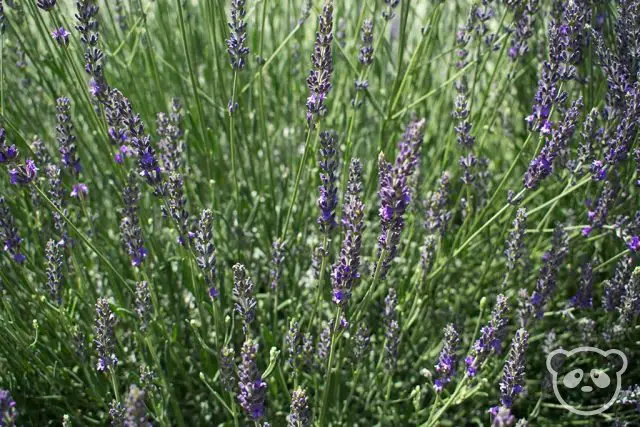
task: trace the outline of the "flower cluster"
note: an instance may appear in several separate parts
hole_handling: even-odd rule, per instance
[[[423,137],[424,119],[416,120],[411,121],[407,127],[399,146],[399,153],[393,166],[387,162],[381,152],[379,163],[379,186],[381,230],[378,240],[378,258],[381,263],[380,277],[385,278],[392,262],[396,255],[397,249],[404,226],[404,214],[412,198],[412,191],[409,185],[409,179],[413,174],[418,164]]]
[[[124,206],[121,213],[122,216],[120,225],[121,239],[123,245],[130,257],[133,266],[140,266],[148,254],[147,250],[144,246],[144,242],[140,222],[138,215],[138,206],[140,195],[134,172],[129,174],[128,183],[123,190],[123,198]]]
[[[216,287],[217,270],[216,269],[216,249],[213,240],[212,224],[213,220],[213,213],[209,210],[203,210],[201,214],[195,234],[194,243],[194,247],[196,254],[196,261],[203,274],[205,283],[209,290],[209,295],[213,298],[218,295],[218,291]]]
[[[307,79],[307,84],[309,91],[309,95],[306,102],[307,112],[307,121],[310,127],[314,127],[317,119],[325,115],[327,110],[325,103],[326,98],[331,89],[331,75],[333,71],[333,61],[331,47],[333,39],[333,0],[325,0],[322,11],[318,19],[318,29],[316,33],[316,38],[314,46],[314,51],[311,58],[313,67]]]
[[[13,260],[19,264],[23,264],[26,259],[25,255],[21,251],[22,238],[20,236],[13,217],[8,207],[4,198],[0,196],[0,235],[3,245],[3,250],[9,254]]]
[[[400,336],[400,329],[397,317],[397,296],[395,288],[389,288],[388,294],[385,298],[385,303],[383,316],[385,325],[385,351],[384,353],[385,367],[388,371],[392,371],[396,368],[398,357],[398,351]]]
[[[91,78],[89,85],[89,90],[91,94],[101,102],[105,102],[110,90],[104,75],[104,54],[98,46],[99,39],[97,14],[100,8],[95,0],[76,0],[77,13],[75,15],[78,22],[75,28],[79,31],[81,35],[80,39],[85,48],[84,58],[85,62],[85,71]]]
[[[360,173],[361,166],[359,159],[352,159],[347,193],[345,199],[344,213],[342,223],[345,233],[338,258],[332,268],[331,280],[333,288],[332,299],[334,303],[346,307],[351,295],[352,290],[358,283],[360,276],[359,272],[362,241],[362,236],[364,229],[364,215],[365,207],[360,197],[361,178]]]
[[[492,352],[498,354],[501,352],[502,339],[508,322],[507,313],[508,315],[508,298],[501,294],[497,296],[495,305],[493,309],[489,323],[481,328],[480,333],[480,338],[477,339],[473,346],[470,354],[464,359],[467,366],[467,376],[474,377]]]
[[[323,234],[330,234],[337,224],[335,218],[335,211],[338,202],[336,181],[337,181],[336,171],[338,166],[336,158],[336,137],[334,133],[329,131],[320,133],[320,146],[319,161],[321,186],[319,188],[320,195],[318,199],[318,204],[321,214],[317,221]]]
[[[59,304],[62,302],[61,290],[63,275],[62,269],[63,267],[63,250],[64,246],[60,243],[49,240],[46,245],[45,254],[47,261],[46,271],[47,279],[47,285],[51,299]]]
[[[249,53],[249,49],[246,45],[246,27],[247,25],[244,19],[246,15],[245,0],[232,0],[231,5],[231,19],[229,23],[230,33],[229,37],[227,40],[227,46],[231,64],[233,70],[242,70],[245,65],[246,57]]]
[[[265,405],[265,400],[267,388],[267,384],[260,375],[257,365],[257,361],[258,345],[250,339],[243,343],[241,354],[241,362],[238,368],[238,389],[239,387],[238,397],[241,407],[249,416],[253,420],[261,420],[265,415],[266,410]]]
[[[443,331],[444,336],[438,362],[435,366],[435,369],[438,374],[438,378],[435,380],[434,385],[436,392],[440,393],[455,375],[455,369],[457,362],[457,351],[460,339],[459,334],[456,328],[453,324],[448,324]]]
[[[529,335],[527,331],[521,328],[517,330],[511,344],[511,348],[503,369],[503,376],[500,382],[501,404],[505,407],[510,408],[516,396],[520,394],[524,389],[525,363],[525,355],[528,345],[528,339]]]
[[[62,159],[62,163],[63,167],[69,170],[73,175],[77,176],[82,170],[79,157],[77,155],[75,142],[76,138],[72,131],[74,127],[71,120],[70,109],[70,100],[65,97],[57,98],[56,105],[56,109],[57,113],[56,117],[57,121],[56,132],[59,149]]]
[[[252,280],[248,275],[245,267],[241,264],[235,264],[233,267],[233,280],[234,282],[233,295],[235,299],[235,311],[240,315],[243,322],[243,330],[245,334],[248,334],[248,330],[255,317],[256,306],[257,302],[255,296],[253,295],[254,289],[254,285]]]
[[[549,300],[556,286],[557,275],[568,252],[568,236],[562,224],[558,224],[554,230],[552,240],[552,248],[544,254],[542,258],[543,264],[538,273],[538,278],[536,284],[535,290],[531,296],[531,304],[535,311],[534,315],[538,318],[542,317],[545,306]]]
[[[108,301],[104,298],[99,298],[96,303],[95,308],[96,312],[95,325],[95,334],[94,343],[98,357],[97,370],[103,372],[103,371],[110,372],[118,365],[118,359],[115,353],[115,347],[116,341],[114,329],[116,321],[116,317],[112,310]]]

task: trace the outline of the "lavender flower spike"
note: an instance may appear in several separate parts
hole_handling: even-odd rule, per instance
[[[244,20],[246,13],[245,0],[232,0],[231,5],[231,19],[229,23],[230,33],[229,38],[227,41],[228,52],[230,57],[231,65],[234,71],[242,70],[245,65],[246,57],[250,51],[249,50],[246,45],[246,28],[247,24]]]
[[[118,365],[118,360],[115,354],[115,336],[114,329],[116,318],[106,298],[99,298],[96,304],[95,335],[94,342],[98,356],[97,371],[111,371]]]
[[[457,360],[457,356],[456,354],[459,341],[459,334],[454,325],[449,323],[444,329],[444,335],[442,347],[439,357],[439,360],[435,367],[438,377],[435,381],[434,386],[437,393],[441,392],[455,374],[455,368]]]
[[[247,335],[249,326],[253,321],[255,317],[256,305],[257,303],[253,291],[254,285],[252,280],[248,275],[245,267],[241,264],[236,264],[232,267],[233,271],[233,277],[234,283],[233,294],[236,301],[235,306],[236,312],[241,316],[243,323],[243,331]]]
[[[419,158],[423,137],[423,131],[425,120],[412,120],[407,127],[399,146],[399,153],[393,166],[386,162],[382,153],[379,160],[380,177],[379,184],[381,230],[378,240],[378,258],[383,256],[380,277],[384,279],[396,254],[401,234],[404,228],[404,214],[412,198],[412,191],[409,183],[409,179],[416,169],[419,163]]]
[[[531,161],[528,169],[524,177],[524,186],[529,189],[533,189],[537,187],[539,183],[553,172],[553,164],[558,155],[567,147],[575,131],[576,126],[579,114],[583,104],[581,97],[571,105],[565,114],[564,120],[557,127],[553,127],[550,123],[547,123],[550,129],[551,137],[546,143],[538,155]]]
[[[345,231],[345,235],[338,258],[332,268],[331,278],[333,289],[332,298],[335,303],[345,308],[350,298],[352,290],[358,284],[360,276],[359,272],[361,252],[362,236],[364,229],[364,205],[361,200],[359,190],[361,186],[359,172],[360,164],[359,160],[355,159],[351,164],[350,176],[347,193],[345,197],[344,217],[342,221]]]
[[[21,251],[21,247],[22,239],[19,234],[12,215],[5,201],[4,197],[0,197],[0,235],[3,245],[3,250],[9,254],[16,263],[21,264],[27,259]]]
[[[238,385],[239,389],[238,398],[241,406],[251,419],[255,421],[262,419],[265,415],[265,401],[267,384],[262,378],[258,370],[257,359],[258,345],[248,338],[242,346],[241,354],[242,360],[238,370]]]
[[[135,310],[138,320],[138,328],[143,334],[147,331],[150,319],[151,319],[152,307],[151,295],[148,283],[145,281],[141,281],[136,284],[135,299]]]
[[[583,309],[592,308],[593,304],[592,288],[593,286],[593,278],[592,263],[586,263],[583,267],[579,287],[577,293],[571,298],[570,303],[572,306]]]
[[[270,272],[271,282],[271,288],[275,290],[278,288],[282,273],[282,266],[284,261],[284,257],[285,243],[278,239],[272,243],[271,262],[271,268]]]
[[[508,310],[508,298],[500,293],[497,298],[488,324],[482,328],[480,337],[475,343],[469,355],[464,359],[467,366],[467,376],[474,377],[478,370],[488,358],[490,354],[494,352],[498,354],[501,352],[501,346],[504,330],[508,322],[507,314]]]
[[[60,305],[61,302],[61,290],[63,275],[62,271],[63,263],[63,245],[52,240],[49,240],[45,249],[45,254],[47,261],[46,273],[47,275],[47,284],[51,298]]]
[[[124,206],[122,210],[122,217],[120,225],[121,240],[131,259],[133,266],[140,266],[148,254],[144,244],[140,222],[137,211],[140,194],[136,181],[135,173],[131,172],[129,175],[129,180],[128,185],[124,188],[123,193]]]
[[[210,297],[217,296],[218,292],[216,285],[217,272],[216,265],[216,249],[213,240],[212,226],[213,216],[211,210],[204,210],[201,214],[194,240],[194,247],[197,255],[196,262],[203,273],[205,284],[208,288]]]
[[[65,168],[69,169],[72,174],[76,176],[80,173],[81,169],[80,161],[77,155],[75,142],[76,138],[73,132],[74,127],[71,120],[70,109],[70,101],[67,97],[62,97],[57,99],[56,109],[57,113],[56,118],[57,122],[56,131],[59,150],[62,157],[62,164]]]
[[[5,427],[14,427],[16,424],[16,420],[18,416],[18,412],[16,408],[16,403],[12,397],[9,391],[4,389],[0,389],[0,426]]]
[[[310,127],[315,127],[315,121],[326,114],[327,108],[325,104],[325,100],[331,88],[331,75],[333,71],[333,61],[332,57],[331,46],[333,39],[333,0],[325,0],[322,11],[318,19],[318,29],[314,46],[314,51],[311,57],[313,67],[307,79],[307,84],[309,91],[309,95],[306,102],[307,110],[307,121]]]
[[[508,357],[505,363],[503,371],[503,376],[500,382],[501,400],[501,404],[509,409],[512,405],[515,397],[523,391],[524,387],[525,363],[525,354],[528,344],[528,332],[522,328],[517,330],[513,339]]]
[[[311,416],[308,403],[308,399],[306,391],[303,388],[299,387],[293,391],[291,399],[291,409],[290,413],[287,417],[287,427],[311,427]]]
[[[374,51],[373,46],[373,21],[370,19],[365,19],[362,24],[361,31],[361,35],[362,45],[360,49],[359,60],[362,66],[366,67],[372,64],[373,60]]]
[[[10,163],[17,159],[19,152],[15,145],[6,145],[6,132],[4,128],[0,128],[0,164]]]
[[[133,383],[130,387],[127,398],[123,427],[151,427],[152,425],[146,412],[145,402],[145,391]]]
[[[524,251],[524,237],[526,226],[527,213],[525,208],[519,208],[516,213],[516,218],[514,219],[513,226],[514,230],[510,232],[506,244],[506,248],[504,252],[506,259],[508,271],[510,272],[514,270],[518,261],[522,256]]]
[[[531,305],[535,310],[535,315],[538,319],[543,316],[544,308],[556,286],[556,277],[568,252],[568,236],[561,223],[555,227],[552,239],[552,248],[543,255],[543,266],[540,268],[535,290],[531,297]]]
[[[397,295],[394,288],[390,288],[385,299],[384,320],[386,328],[385,331],[385,367],[388,371],[392,371],[396,368],[398,356],[398,351],[400,336],[400,329],[397,317]]]
[[[323,234],[329,234],[336,227],[335,212],[338,200],[337,197],[336,176],[336,172],[338,164],[336,160],[336,137],[334,133],[325,131],[320,134],[320,153],[319,166],[321,170],[320,177],[322,185],[319,188],[320,195],[318,199],[318,204],[321,214],[317,221]]]

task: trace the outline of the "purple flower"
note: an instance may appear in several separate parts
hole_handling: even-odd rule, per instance
[[[70,100],[65,97],[57,98],[56,105],[56,118],[57,122],[56,131],[58,145],[62,160],[62,165],[70,171],[73,175],[78,176],[81,170],[80,158],[77,155],[77,150],[75,142],[76,138],[73,132],[74,126],[71,120],[70,109]]]
[[[20,236],[13,217],[5,201],[4,197],[0,196],[0,237],[2,240],[3,246],[3,250],[8,253],[15,262],[21,264],[27,259],[21,251],[22,238]]]
[[[16,408],[16,403],[12,397],[9,391],[4,389],[0,389],[0,426],[5,427],[14,427],[18,416],[18,412]]]
[[[510,40],[510,47],[508,50],[509,57],[514,61],[521,57],[525,56],[529,52],[528,40],[533,36],[535,20],[538,10],[539,4],[539,0],[524,0],[521,8],[515,10],[516,15],[514,16],[515,26],[513,34]],[[506,7],[519,7],[522,2],[508,2]]]
[[[457,142],[464,147],[468,149],[472,148],[475,142],[475,137],[471,136],[470,134],[472,126],[468,119],[469,117],[469,111],[465,84],[457,85],[458,93],[455,99],[454,108],[455,106],[452,116],[456,119],[457,123],[454,129],[457,137]]]
[[[230,56],[231,65],[234,70],[243,70],[249,50],[246,46],[246,28],[247,24],[244,20],[246,13],[245,4],[245,0],[232,0],[231,5],[231,19],[229,23],[230,33],[229,38],[227,41],[228,52]]]
[[[502,406],[495,406],[490,409],[489,412],[491,415],[492,420],[491,427],[510,427],[515,425],[516,421],[515,416],[511,412],[510,408]]]
[[[418,166],[421,147],[423,139],[423,131],[425,120],[412,120],[407,127],[399,146],[399,153],[393,166],[386,161],[381,153],[379,160],[379,186],[381,229],[378,241],[378,259],[382,262],[380,276],[384,280],[396,254],[401,234],[404,228],[404,214],[412,198],[412,191],[409,184],[409,180]],[[384,255],[383,259],[379,259]]]
[[[234,283],[233,294],[235,301],[235,310],[241,317],[243,324],[243,330],[245,334],[248,334],[250,324],[254,321],[257,301],[253,294],[254,290],[254,285],[252,280],[248,275],[245,267],[241,264],[236,264],[232,267],[233,273],[233,279]]]
[[[311,427],[311,414],[309,409],[308,400],[306,392],[303,388],[299,387],[293,391],[291,398],[291,408],[290,413],[287,417],[287,427]]]
[[[320,135],[320,157],[319,161],[321,186],[319,188],[320,195],[318,199],[318,204],[321,214],[317,221],[320,227],[320,231],[325,234],[329,235],[336,225],[335,214],[335,210],[338,203],[336,181],[337,179],[336,172],[338,164],[336,160],[336,135],[332,132],[322,132]]]
[[[542,317],[546,303],[548,302],[556,286],[556,277],[568,252],[568,236],[562,224],[558,224],[554,230],[552,240],[552,248],[542,256],[543,264],[539,271],[535,290],[531,297],[531,305],[535,311],[534,315],[538,318]]]
[[[271,282],[271,288],[275,290],[279,287],[279,284],[282,273],[282,269],[284,260],[285,243],[278,239],[272,243],[271,262],[271,268],[270,272]]]
[[[196,254],[196,261],[204,276],[205,285],[209,288],[209,294],[211,298],[217,297],[218,293],[216,281],[217,276],[216,261],[216,248],[214,244],[212,228],[213,216],[211,210],[203,210],[200,216],[194,239],[194,247]]]
[[[122,217],[120,225],[121,240],[130,257],[133,266],[140,266],[147,255],[147,251],[144,247],[144,243],[140,221],[138,215],[138,206],[140,195],[135,173],[131,172],[128,179],[128,184],[123,191],[123,196],[124,206],[121,213]]]
[[[35,163],[32,159],[27,159],[24,165],[19,165],[9,170],[10,184],[15,185],[25,185],[31,183],[37,176],[38,169]]]
[[[6,133],[4,128],[0,128],[0,164],[9,163],[17,159],[19,152],[15,145],[6,145]]]
[[[370,19],[365,19],[362,24],[361,31],[361,38],[362,44],[360,49],[359,60],[362,66],[366,67],[372,64],[373,60],[374,51],[373,46],[373,21]]]
[[[400,329],[397,317],[397,296],[394,288],[389,288],[388,294],[385,298],[385,306],[383,315],[383,319],[385,324],[385,350],[384,354],[385,358],[385,368],[389,371],[395,370],[398,358],[398,350],[400,338]]]
[[[525,208],[519,208],[513,223],[514,230],[510,232],[506,244],[506,248],[504,252],[507,262],[508,271],[513,271],[515,268],[518,261],[522,256],[525,249],[524,242],[524,237],[526,226],[527,213]]]
[[[82,183],[78,183],[73,185],[72,190],[70,194],[71,197],[76,198],[83,200],[87,198],[88,192],[88,187],[86,184]]]
[[[364,205],[360,199],[359,190],[361,186],[359,173],[360,163],[358,159],[354,159],[351,164],[350,178],[345,199],[344,214],[342,222],[345,232],[339,256],[332,268],[331,278],[333,289],[333,302],[346,309],[352,290],[358,283],[360,278],[359,268],[360,264],[362,237],[364,226]]]
[[[146,392],[133,383],[130,387],[127,397],[124,415],[123,427],[152,427],[152,423],[148,420],[150,419],[146,412],[145,400]]]
[[[178,229],[178,243],[183,246],[188,245],[189,237],[192,233],[189,229],[191,224],[190,215],[186,207],[187,202],[184,193],[184,185],[182,177],[179,173],[172,172],[169,177],[168,188],[168,210],[171,218]]]
[[[598,229],[605,225],[609,214],[609,210],[613,205],[617,196],[618,190],[610,181],[605,181],[601,194],[597,200],[592,210],[588,211],[587,217],[591,225],[591,229],[596,228]]]
[[[60,46],[67,46],[69,43],[69,37],[71,33],[64,28],[65,27],[59,27],[61,28],[57,28],[51,32],[51,35],[56,41]]]
[[[578,98],[567,111],[562,122],[556,127],[551,128],[551,135],[537,157],[532,160],[524,177],[524,184],[527,189],[534,189],[545,178],[549,176],[553,171],[553,162],[567,147],[574,133],[578,117],[583,104],[582,98]]]
[[[528,344],[528,332],[524,329],[518,329],[512,341],[510,351],[504,366],[502,378],[499,385],[501,394],[501,404],[507,408],[511,407],[516,396],[520,394],[524,388],[525,364],[525,354]]]
[[[102,372],[107,371],[111,371],[118,365],[118,359],[115,354],[115,346],[116,342],[114,328],[116,321],[116,317],[112,310],[108,301],[104,298],[99,298],[95,306],[96,311],[95,326],[95,334],[94,343],[98,357],[97,370]]]
[[[592,290],[593,284],[593,278],[592,263],[586,263],[583,267],[579,287],[577,293],[570,299],[570,304],[575,307],[585,309],[592,308],[593,304]]]
[[[262,419],[265,415],[266,410],[265,405],[265,400],[267,388],[267,384],[262,378],[258,370],[257,359],[258,345],[248,338],[243,344],[241,354],[242,361],[238,368],[238,398],[241,406],[250,418],[255,421]]]
[[[147,281],[141,281],[136,284],[135,297],[135,310],[138,320],[138,327],[142,334],[146,332],[151,318],[151,314],[153,309],[150,290]]]
[[[161,136],[158,146],[161,152],[161,157],[164,171],[168,173],[181,171],[183,167],[183,153],[185,148],[184,137],[184,132],[182,129],[183,114],[181,105],[178,98],[172,99],[171,114],[159,113],[157,116],[157,134]]]
[[[66,198],[62,187],[61,174],[60,168],[53,164],[49,164],[46,169],[46,173],[48,178],[49,188],[48,192],[49,198],[57,210],[52,210],[52,214],[54,222],[54,227],[59,236],[60,239],[65,245],[71,241],[68,235],[67,228],[67,223],[63,217],[68,215],[66,208]]]
[[[442,173],[438,183],[438,189],[430,194],[424,204],[426,213],[424,227],[429,234],[435,234],[444,235],[451,217],[451,211],[446,209],[449,202],[450,184],[450,173],[446,171]]]
[[[501,294],[498,295],[488,324],[481,328],[481,335],[476,341],[469,355],[464,359],[467,366],[467,376],[474,377],[478,370],[492,353],[500,354],[502,340],[508,321],[507,315],[508,311],[508,298]]]
[[[434,386],[437,393],[441,392],[455,374],[455,368],[457,361],[457,348],[460,340],[458,332],[453,324],[449,324],[443,329],[444,336],[438,362],[435,366],[438,377],[435,381]]]
[[[99,35],[98,31],[99,25],[96,17],[98,13],[99,7],[94,0],[76,0],[77,12],[75,16],[78,22],[75,28],[80,32],[80,39],[85,48],[84,58],[85,60],[85,71],[91,78],[89,84],[89,92],[102,103],[106,103],[110,90],[104,75],[104,53],[98,48]]]
[[[331,88],[331,75],[333,71],[333,61],[332,57],[331,46],[333,39],[333,0],[325,0],[322,11],[318,19],[318,29],[316,36],[313,53],[311,57],[313,67],[307,79],[307,84],[309,91],[309,95],[306,102],[307,112],[307,121],[310,127],[314,127],[316,120],[326,114],[327,108],[325,104],[325,100]]]
[[[235,359],[235,352],[233,348],[227,345],[225,345],[222,349],[219,354],[220,376],[220,380],[222,383],[224,389],[229,392],[236,392],[237,381],[236,372],[237,371]]]
[[[624,290],[620,305],[617,310],[620,314],[619,325],[623,327],[633,327],[634,321],[640,314],[640,269],[636,268],[631,275],[631,277],[625,285]]]
[[[635,253],[636,252],[640,251],[640,236],[636,235],[632,235],[628,240],[626,244],[629,249],[630,250]]]
[[[620,305],[625,292],[625,286],[631,278],[632,272],[634,268],[634,260],[629,254],[619,261],[616,267],[614,275],[612,279],[605,281],[604,286],[604,294],[602,303],[606,311],[612,312],[616,310]]]

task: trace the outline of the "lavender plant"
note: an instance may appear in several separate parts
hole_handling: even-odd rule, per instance
[[[2,0],[0,12],[0,426],[85,425],[153,426],[467,425],[567,425],[583,422],[637,425],[638,348],[640,221],[640,150],[638,139],[640,116],[640,2],[631,0],[613,2],[512,0],[321,2],[120,0],[34,1]],[[546,357],[554,351],[584,346],[622,350],[630,362],[620,380],[622,393],[602,415],[578,421],[551,393]],[[612,374],[617,367],[591,354],[563,361],[568,372],[582,364]],[[575,395],[577,406],[596,407],[599,394]]]

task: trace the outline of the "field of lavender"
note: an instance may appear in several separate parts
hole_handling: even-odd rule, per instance
[[[0,239],[0,426],[271,426],[640,425],[640,269],[637,265],[640,235],[640,1],[552,0],[458,1],[336,0],[0,0]]]

